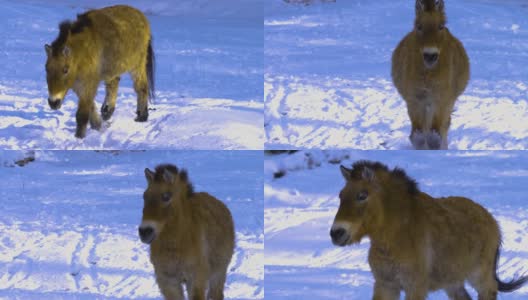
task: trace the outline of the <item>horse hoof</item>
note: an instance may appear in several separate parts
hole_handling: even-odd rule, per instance
[[[75,137],[79,139],[83,139],[85,136],[86,135],[85,132],[81,132],[77,131],[75,135]]]
[[[100,130],[102,126],[102,122],[99,120],[96,122],[90,123],[92,129],[100,131],[98,130]]]
[[[425,135],[421,132],[420,131],[416,131],[412,133],[410,137],[410,140],[413,146],[416,150],[423,150],[427,149],[426,139]]]
[[[428,133],[426,137],[427,143],[427,144],[431,150],[438,150],[441,148],[442,140],[440,135],[435,131]]]
[[[138,113],[137,117],[135,119],[136,122],[146,122],[148,119],[148,111],[147,113],[141,114]]]
[[[101,108],[101,114],[104,121],[106,121],[110,119],[113,114],[115,110],[115,107],[111,107],[107,105],[103,105]]]

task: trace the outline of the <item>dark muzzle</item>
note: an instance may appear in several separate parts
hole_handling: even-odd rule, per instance
[[[54,99],[48,98],[48,103],[51,109],[56,110],[60,109],[62,103],[62,99]]]
[[[332,241],[334,245],[343,246],[347,239],[345,229],[341,228],[336,228],[338,229],[333,229],[330,231],[330,235],[332,239]]]
[[[427,67],[433,67],[437,62],[439,57],[438,53],[434,53],[424,52],[423,55],[424,62]]]
[[[139,229],[138,230],[141,241],[146,244],[150,244],[154,238],[154,231],[152,227],[139,227]]]

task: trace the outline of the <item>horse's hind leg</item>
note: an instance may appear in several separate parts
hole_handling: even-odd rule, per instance
[[[99,130],[101,129],[101,126],[102,122],[96,107],[96,105],[94,101],[92,104],[92,109],[90,113],[90,119],[89,117],[90,124],[92,129]]]
[[[137,94],[137,116],[135,121],[140,122],[144,122],[148,120],[148,83],[146,73],[144,69],[142,70],[138,70],[131,73],[134,83],[134,88]]]
[[[496,300],[497,298],[498,285],[496,280],[493,275],[493,271],[489,269],[489,272],[483,272],[477,276],[469,280],[471,284],[478,293],[478,300]]]
[[[223,292],[226,279],[226,272],[219,272],[211,276],[209,283],[209,288],[208,295],[207,299],[219,300],[223,300],[224,298]]]
[[[471,298],[468,293],[464,287],[463,283],[461,286],[453,287],[446,289],[445,291],[447,294],[450,300],[471,300]]]
[[[113,115],[115,108],[117,95],[118,87],[120,80],[119,76],[115,78],[105,82],[105,87],[106,93],[104,102],[101,108],[101,114],[104,121],[109,120],[112,115]]]

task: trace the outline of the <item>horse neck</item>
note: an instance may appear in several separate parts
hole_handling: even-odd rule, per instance
[[[370,236],[372,243],[382,248],[389,250],[393,247],[400,247],[404,244],[410,242],[410,238],[414,237],[414,233],[421,225],[420,216],[418,215],[419,209],[419,203],[414,195],[409,194],[405,191],[392,189],[385,193],[385,203],[382,223],[371,230]]]
[[[175,229],[176,235],[171,230],[171,239],[175,239],[181,242],[187,239],[191,233],[194,225],[193,222],[193,209],[191,201],[188,196],[186,191],[182,191],[182,192],[177,200],[178,206],[173,208],[174,213],[170,218],[167,223],[166,228],[170,230],[171,229]]]
[[[75,54],[75,59],[77,62],[77,64],[81,64],[83,60],[92,60],[92,61],[96,58],[99,53],[98,51],[90,51],[97,48],[96,43],[97,42],[93,35],[92,30],[86,30],[75,34],[69,37],[69,45],[72,49]],[[86,66],[85,67],[89,66],[89,64]]]

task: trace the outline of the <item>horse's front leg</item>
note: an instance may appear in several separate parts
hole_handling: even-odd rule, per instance
[[[424,300],[427,298],[428,290],[428,284],[426,278],[425,272],[419,272],[407,280],[407,284],[404,285],[405,296],[405,300]]]
[[[397,287],[392,283],[385,282],[378,280],[376,280],[374,285],[374,289],[373,300],[396,300],[400,299],[400,289]]]
[[[79,101],[78,109],[76,115],[76,120],[77,126],[75,136],[78,138],[84,138],[86,134],[86,128],[89,120],[90,120],[92,127],[100,127],[100,121],[99,117],[96,112],[94,118],[92,113],[95,109],[94,98],[97,90],[97,86],[89,88],[85,88],[82,93],[78,93]]]
[[[447,150],[448,146],[448,131],[450,126],[451,120],[451,116],[453,109],[454,103],[449,103],[447,104],[439,105],[434,117],[432,127],[432,131],[428,139],[428,143],[432,149],[438,149]]]
[[[411,143],[416,150],[427,150],[426,135],[429,130],[426,123],[426,110],[424,102],[422,99],[417,97],[418,98],[410,99],[407,103],[408,114],[411,122],[411,133],[409,137]]]

